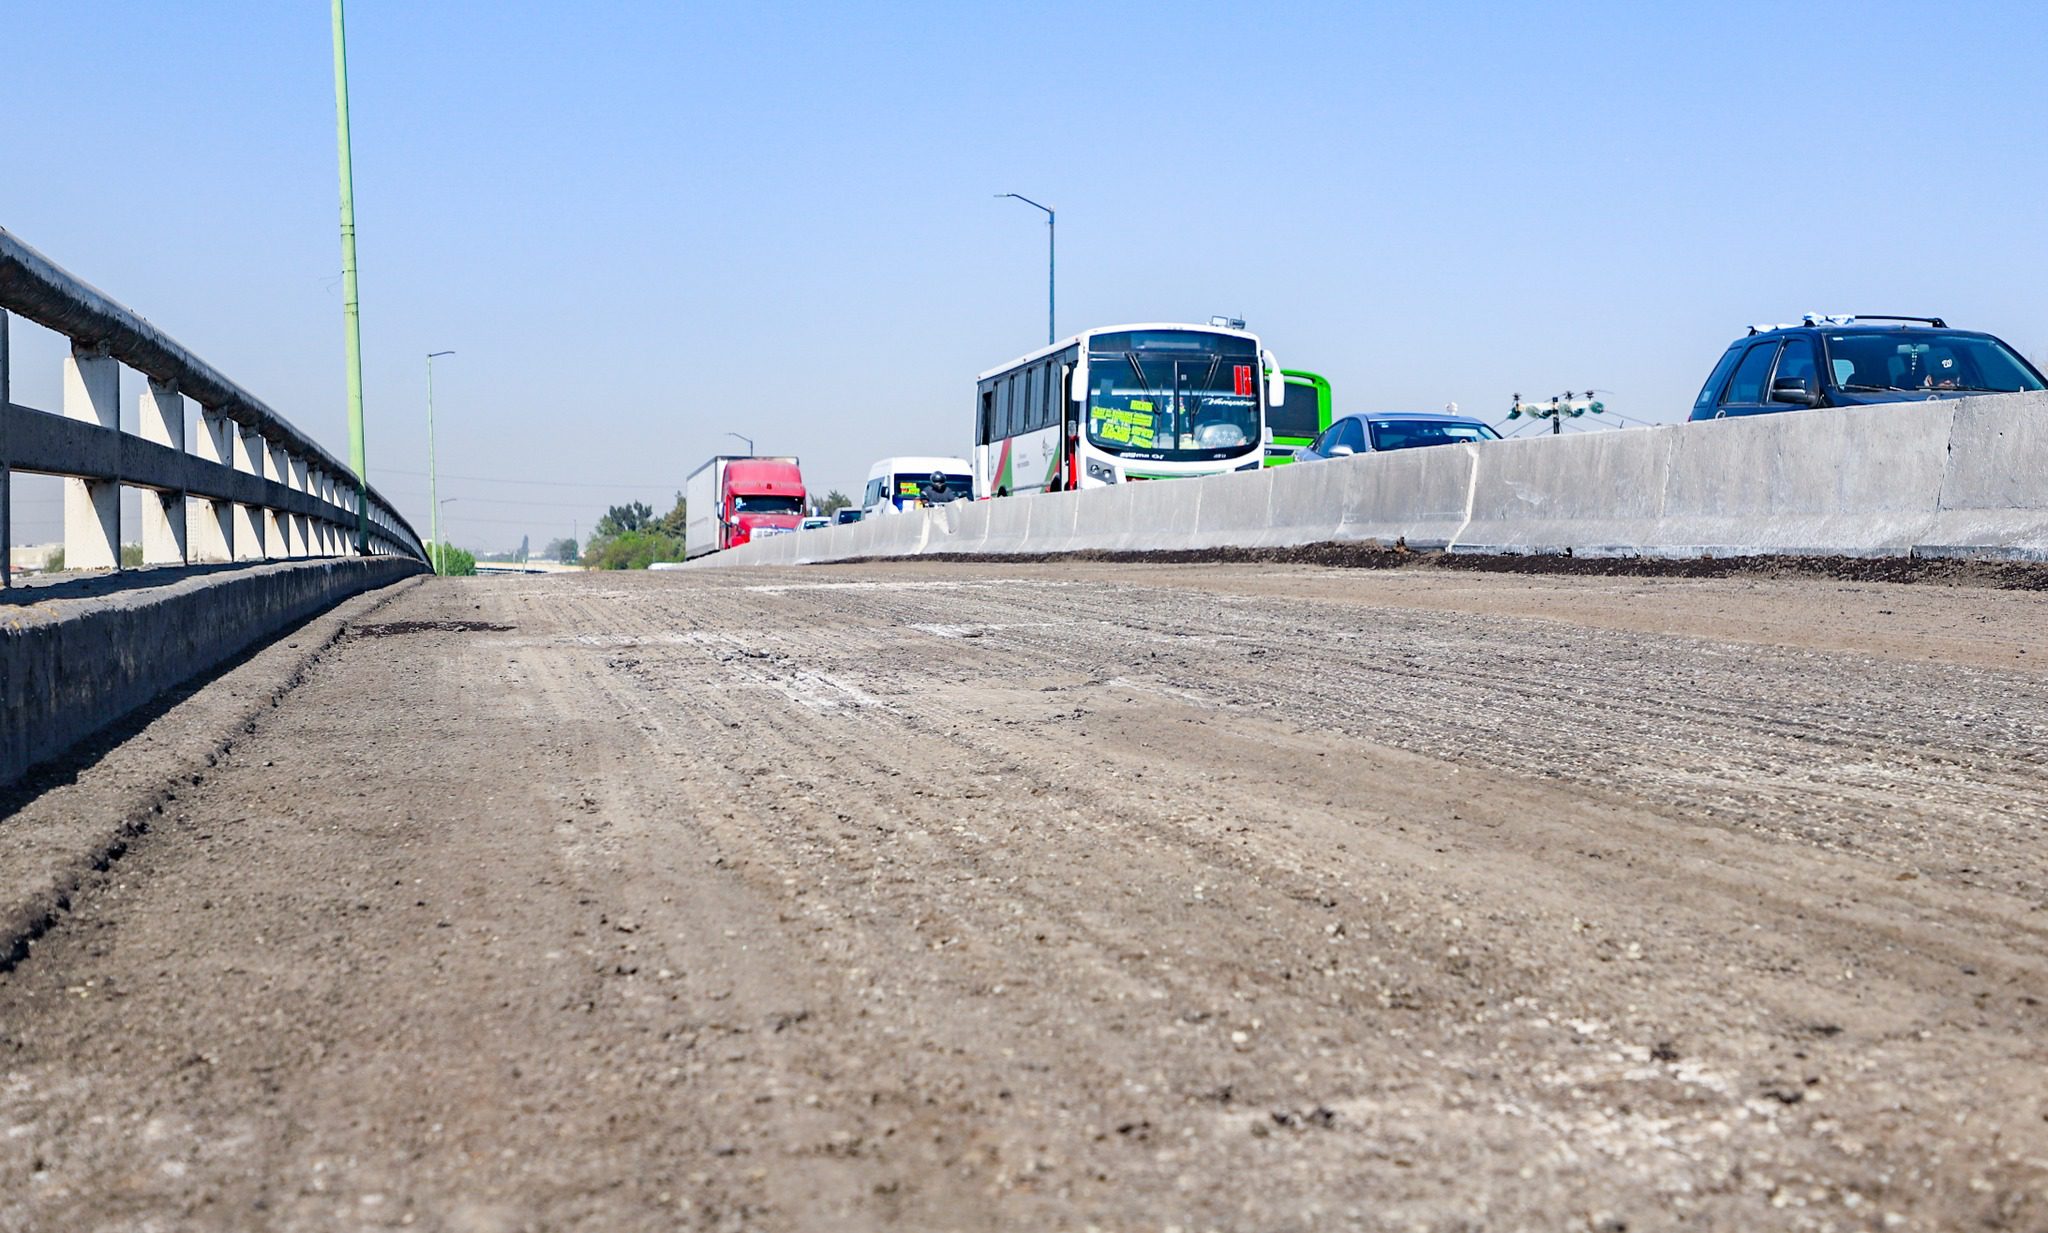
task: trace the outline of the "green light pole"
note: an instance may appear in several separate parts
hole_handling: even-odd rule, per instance
[[[434,358],[456,354],[452,349],[430,353],[426,357],[427,395],[427,423],[429,458],[430,503],[432,507],[431,533],[434,546],[434,572],[438,575],[444,573],[444,553],[438,528],[439,510],[435,445],[433,380]]]
[[[368,554],[367,469],[363,413],[357,271],[352,185],[352,166],[345,42],[344,0],[332,0],[332,23],[337,110],[340,193],[340,227],[343,265],[343,286],[348,410],[350,441],[350,463],[357,480],[357,553]]]
[[[1016,193],[997,194],[998,199],[1014,198],[1046,213],[1048,224],[1048,345],[1056,340],[1054,327],[1056,216],[1053,209]]]

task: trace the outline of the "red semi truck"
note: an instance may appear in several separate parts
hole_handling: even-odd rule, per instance
[[[684,493],[687,501],[686,558],[694,558],[770,535],[794,531],[802,524],[806,495],[797,457],[718,456],[709,460],[688,477]]]

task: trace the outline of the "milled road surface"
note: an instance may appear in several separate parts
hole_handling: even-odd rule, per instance
[[[0,1229],[440,1229],[1927,1230],[2048,1228],[2048,623],[2040,596],[1956,587],[1749,579],[1692,581],[1102,564],[881,566],[423,581],[368,612],[211,766],[178,766],[180,707],[158,721],[166,812],[0,980]],[[0,825],[0,851],[31,825],[125,800],[90,767]]]

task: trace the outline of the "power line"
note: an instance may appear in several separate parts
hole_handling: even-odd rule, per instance
[[[601,481],[593,482],[519,479],[443,474],[440,478],[447,478],[490,483],[547,486],[589,488],[677,489],[674,481],[639,483],[628,481]],[[426,477],[426,472],[391,468],[379,468],[384,473],[422,477]]]
[[[481,498],[462,495],[458,498],[462,504],[496,504],[523,507],[563,508],[587,510],[603,502],[596,499],[578,502],[554,502],[523,499],[503,499]],[[395,495],[423,499],[426,494],[415,490],[394,489],[386,490]]]

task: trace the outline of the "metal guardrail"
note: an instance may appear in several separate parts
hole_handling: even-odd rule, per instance
[[[0,227],[0,542],[11,543],[10,477],[13,470],[66,476],[64,541],[67,568],[120,568],[119,499],[121,486],[143,489],[143,560],[146,565],[212,560],[253,561],[366,553],[427,557],[418,535],[388,501],[353,476],[351,469],[265,404],[132,311],[72,275]],[[61,413],[26,407],[11,401],[8,319],[10,312],[68,337]],[[144,375],[135,434],[120,429],[120,365]],[[186,397],[200,408],[197,440],[186,446]],[[0,585],[11,583],[6,559],[0,556]]]

